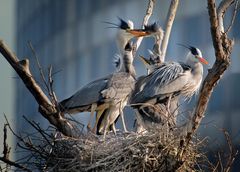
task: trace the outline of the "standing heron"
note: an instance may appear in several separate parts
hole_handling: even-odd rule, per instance
[[[133,47],[130,41],[126,46],[125,48],[125,52],[120,61],[120,68],[116,74],[116,77],[115,77],[109,81],[109,86],[112,86],[111,87],[103,91],[102,91],[104,95],[108,95],[105,97],[110,97],[111,100],[113,105],[104,111],[102,115],[102,120],[97,122],[98,127],[97,132],[105,135],[111,126],[115,134],[116,134],[116,132],[114,124],[119,115],[121,115],[123,121],[123,109],[126,105],[130,96],[130,95],[134,89],[135,83],[136,81],[135,76],[136,78],[135,70],[133,64],[133,55],[132,53]]]
[[[140,112],[136,115],[146,114],[143,109],[139,109],[142,105],[147,104],[153,105],[160,104],[165,104],[167,111],[172,100],[178,96],[184,96],[185,98],[189,98],[193,96],[197,92],[200,87],[202,79],[203,73],[203,68],[202,64],[209,64],[202,56],[201,51],[197,48],[190,46],[184,46],[189,49],[189,53],[187,55],[185,63],[169,62],[162,63],[159,67],[157,67],[148,75],[141,78],[136,84],[138,90],[134,92],[131,98],[131,102],[132,106]],[[158,117],[153,120],[158,120]]]
[[[95,133],[97,123],[100,117],[104,111],[108,110],[108,114],[112,114],[114,103],[113,99],[112,94],[115,94],[115,96],[123,94],[124,96],[130,94],[132,87],[128,86],[127,90],[125,90],[125,85],[120,83],[124,83],[126,79],[130,79],[130,83],[136,80],[134,79],[135,71],[132,65],[128,66],[128,62],[131,60],[127,60],[126,56],[130,54],[129,47],[131,47],[129,40],[136,37],[144,36],[148,34],[144,31],[139,29],[133,29],[133,23],[130,21],[126,22],[120,18],[120,25],[115,25],[119,30],[117,34],[117,42],[119,47],[120,53],[122,58],[126,60],[126,64],[125,62],[123,66],[122,65],[120,70],[108,76],[94,81],[88,84],[82,88],[77,92],[69,98],[62,101],[59,104],[62,113],[66,113],[73,114],[73,113],[89,111],[91,112],[90,118],[87,126],[90,130],[90,124],[93,117],[95,110],[96,112],[96,121],[93,130]],[[120,87],[116,88],[115,86],[119,81]]]

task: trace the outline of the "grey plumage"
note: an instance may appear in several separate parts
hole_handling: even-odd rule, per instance
[[[111,24],[115,27],[119,29],[119,31],[117,35],[117,39],[121,58],[123,58],[123,65],[118,67],[120,68],[114,73],[108,76],[92,82],[88,84],[77,92],[72,96],[70,98],[66,99],[59,103],[60,108],[63,113],[73,113],[87,111],[91,111],[90,119],[88,124],[88,128],[90,128],[90,123],[94,113],[96,111],[97,115],[96,124],[95,122],[94,131],[99,118],[103,112],[108,111],[113,109],[112,106],[122,101],[123,97],[125,97],[127,93],[129,93],[134,85],[131,88],[131,82],[135,83],[135,71],[132,65],[133,58],[131,53],[132,49],[131,44],[130,46],[129,40],[135,37],[144,36],[149,35],[144,30],[138,29],[133,29],[133,23],[130,21],[126,22],[120,19],[120,24],[118,25],[108,22],[106,23]],[[121,103],[120,110],[124,107],[125,103]],[[123,85],[124,82],[127,85]],[[130,86],[128,83],[129,80]]]
[[[62,112],[69,113],[81,112],[86,111],[91,111],[92,104],[96,104],[97,106],[95,110],[98,111],[103,111],[107,110],[109,113],[113,113],[114,106],[116,106],[115,109],[121,109],[127,104],[125,103],[128,99],[128,97],[133,90],[135,85],[135,70],[132,64],[133,60],[132,53],[132,46],[130,50],[129,47],[130,45],[126,45],[126,50],[122,60],[124,64],[118,71],[106,77],[99,79],[88,84],[81,89],[69,98],[59,103],[62,110]],[[104,124],[108,126],[113,123],[110,121],[111,124]],[[107,114],[106,117],[110,116],[112,114]]]
[[[83,87],[69,98],[64,100],[63,101],[59,103],[62,110],[61,111],[65,113],[69,113],[71,114],[80,112],[89,111],[91,110],[91,105],[94,103],[100,104],[103,103],[103,98],[101,92],[102,90],[106,88],[110,78],[113,76],[111,75],[108,76],[100,79],[99,79],[90,83]]]
[[[109,84],[109,88],[105,90],[102,91],[106,97],[112,97],[112,99],[109,99],[113,101],[110,103],[115,105],[103,112],[103,118],[99,121],[97,125],[98,125],[97,132],[102,133],[106,132],[112,124],[113,126],[116,119],[117,119],[119,115],[123,115],[123,109],[126,105],[130,96],[130,95],[134,89],[136,80],[135,77],[135,70],[132,64],[133,62],[132,50],[132,46],[130,45],[129,49],[125,49],[127,50],[124,55],[125,56],[121,57],[119,70],[115,73],[115,77],[110,80]]]
[[[156,70],[150,74],[140,79],[137,83],[141,88],[131,99],[131,103],[135,104],[138,103],[145,102],[154,98],[163,96],[164,99],[165,95],[177,92],[181,89],[186,85],[187,80],[184,74],[184,72],[188,72],[186,71],[191,69],[190,68],[186,68],[186,66],[182,67],[180,63],[172,62],[168,62],[170,63],[164,63]]]
[[[164,119],[164,114],[170,113],[176,116],[176,108],[178,107],[178,103],[179,95],[189,98],[199,90],[202,79],[203,71],[202,63],[201,65],[199,62],[208,63],[203,59],[201,57],[202,55],[199,49],[191,47],[189,54],[188,52],[186,63],[182,63],[172,62],[162,63],[159,67],[155,68],[149,75],[141,77],[136,84],[136,89],[133,94],[131,98],[131,104],[138,110],[137,115],[139,120],[143,122],[144,126],[147,122],[151,122],[160,123],[159,119]],[[153,109],[161,108],[161,112],[159,113]],[[173,120],[169,123],[174,123],[175,120]],[[166,116],[167,118],[170,116]]]

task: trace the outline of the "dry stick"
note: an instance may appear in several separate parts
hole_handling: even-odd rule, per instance
[[[220,3],[218,8],[217,11],[218,16],[219,28],[221,32],[224,32],[224,23],[223,21],[225,13],[227,9],[227,8],[231,6],[231,4],[233,4],[235,0],[222,0],[221,3]]]
[[[144,17],[142,25],[142,28],[144,28],[144,26],[148,24],[148,21],[152,14],[155,2],[157,1],[155,0],[149,0],[148,6],[146,11],[146,15]],[[135,44],[135,48],[136,47],[134,51],[134,55],[135,54],[139,47],[143,39],[143,37],[139,37],[141,38],[138,38]]]
[[[51,145],[51,144],[48,138],[47,139],[47,135],[48,137],[50,136],[46,134],[46,133],[43,129],[42,130],[40,126],[33,121],[31,121],[28,119],[26,118],[28,117],[23,116],[23,117],[36,131],[41,134],[41,135],[48,144]]]
[[[165,31],[165,35],[163,39],[161,50],[161,61],[164,62],[165,60],[166,53],[168,45],[168,43],[172,27],[176,14],[179,2],[179,0],[172,0],[171,3],[168,13],[166,21]]]
[[[3,158],[5,157],[0,157],[0,160],[7,164],[11,166],[13,166],[25,171],[31,172],[31,170],[19,164],[8,159]]]
[[[239,0],[237,0],[235,3],[235,5],[233,15],[231,21],[231,22],[226,30],[225,34],[226,33],[227,34],[231,29],[233,25],[237,14],[238,8],[238,6]]]
[[[8,147],[7,140],[7,126],[9,126],[9,123],[6,124],[4,124],[4,131],[3,129],[4,133],[3,148],[4,148],[3,153],[3,157],[0,157],[0,161],[4,162],[5,163],[8,165],[16,167],[22,170],[28,171],[32,171],[23,166],[17,163],[10,160],[9,159],[10,148]]]
[[[41,78],[45,86],[49,93],[49,89],[44,73],[42,67],[39,61],[39,59],[35,50],[33,47],[32,43],[29,41],[28,43],[31,50],[34,56],[37,63]]]
[[[224,168],[224,172],[229,172],[234,161],[236,156],[237,156],[238,152],[239,151],[234,151],[233,148],[232,142],[229,135],[226,130],[223,129],[224,134],[226,138],[228,145],[230,154],[229,152],[229,155],[228,160],[226,164],[226,167]]]
[[[49,96],[50,96],[52,104],[56,106],[57,108],[57,100],[55,95],[54,97],[54,93],[52,88],[53,84],[53,82],[51,74],[52,70],[52,66],[50,66],[48,76],[48,83],[45,77],[43,69],[39,61],[39,59],[35,50],[31,42],[29,41],[28,43],[30,48],[37,63],[41,78],[47,90]]]
[[[200,124],[204,116],[209,100],[214,88],[215,87],[230,64],[230,57],[232,50],[234,42],[228,38],[227,39],[227,35],[222,32],[220,32],[219,24],[217,16],[217,12],[216,7],[215,0],[208,0],[208,9],[211,28],[211,32],[213,44],[215,50],[215,54],[216,60],[212,68],[212,69],[209,70],[207,75],[203,83],[200,93],[196,108],[191,122],[192,122],[191,130],[187,133],[187,135],[185,139],[185,149],[189,143]],[[180,152],[180,157],[183,158],[185,150],[182,151],[184,152]],[[227,9],[224,5],[225,11]]]
[[[7,143],[7,125],[9,124],[4,124],[4,131],[3,129],[4,133],[3,146],[4,150],[3,148],[3,158],[9,159],[9,155],[11,147],[10,149]]]
[[[0,42],[0,52],[14,69],[22,80],[27,88],[31,93],[32,94],[39,105],[39,111],[42,115],[43,116],[62,133],[67,136],[74,137],[78,137],[78,133],[74,132],[73,127],[69,122],[69,121],[62,117],[59,113],[55,107],[44,93],[40,87],[36,82],[31,73],[29,67],[29,61],[30,60],[26,59],[20,61],[17,57],[10,49],[1,39]]]
[[[56,95],[54,91],[53,90],[53,82],[52,75],[53,77],[52,72],[52,66],[51,64],[48,70],[48,78],[49,90],[49,94],[51,98],[52,103],[58,108],[58,103]]]

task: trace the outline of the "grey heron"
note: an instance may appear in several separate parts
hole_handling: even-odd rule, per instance
[[[166,123],[168,127],[172,127],[175,126],[176,122],[176,118],[178,111],[179,104],[178,106],[179,95],[178,97],[177,93],[175,96],[171,98],[171,102],[170,100],[168,107],[167,104],[167,99],[164,99],[160,101],[156,100],[159,98],[155,98],[150,101],[144,103],[137,106],[135,113],[136,113],[136,118],[137,118],[135,122],[136,130],[137,133],[140,133],[153,127],[158,126],[156,127],[167,126],[165,125]],[[162,63],[158,55],[154,54],[151,50],[150,53],[150,57],[151,58],[147,59],[142,56],[140,56],[140,58],[143,62],[147,69],[148,74],[150,74],[159,67]],[[134,95],[141,90],[142,84],[144,81],[145,76],[142,76],[138,78],[133,95]]]
[[[109,83],[109,85],[113,85],[115,90],[115,91],[110,90],[112,89],[107,89],[106,92],[108,94],[113,94],[114,92],[114,96],[109,96],[113,98],[112,99],[114,105],[109,108],[105,110],[102,116],[103,118],[98,124],[98,128],[97,132],[106,135],[106,133],[109,129],[110,126],[113,126],[112,130],[113,128],[114,133],[116,133],[115,126],[114,128],[114,123],[118,117],[120,115],[118,114],[123,115],[123,109],[126,105],[130,96],[130,95],[134,89],[135,83],[136,82],[135,75],[135,70],[133,66],[133,56],[132,51],[133,49],[132,44],[128,43],[126,46],[124,55],[120,61],[121,62],[120,69],[116,74],[120,75],[112,79]],[[104,93],[105,95],[105,91],[103,91]]]
[[[169,100],[175,98],[180,95],[186,97],[184,98],[189,98],[197,92],[200,87],[202,79],[203,73],[203,68],[202,64],[209,64],[202,56],[201,51],[197,48],[190,46],[185,46],[190,50],[187,55],[185,63],[171,62],[166,62],[161,64],[157,67],[148,75],[140,78],[137,82],[135,91],[134,91],[130,101],[133,106],[134,107],[141,111],[137,115],[145,114],[144,109],[139,109],[140,105],[149,104],[154,105],[158,104],[159,105],[163,103],[168,106]],[[152,112],[154,120],[159,120],[155,115],[153,109]],[[173,106],[177,105],[174,99]]]
[[[62,112],[71,114],[79,112],[90,111],[91,113],[89,121],[87,126],[90,130],[90,124],[93,117],[95,110],[96,112],[96,121],[93,129],[95,133],[97,123],[100,117],[104,111],[108,111],[107,115],[108,114],[112,113],[114,104],[115,104],[114,99],[118,100],[119,98],[115,98],[110,96],[117,96],[121,95],[125,96],[131,93],[132,87],[130,86],[135,79],[134,78],[135,72],[134,68],[130,62],[132,57],[127,58],[127,56],[131,54],[129,40],[135,37],[138,37],[148,35],[144,30],[133,29],[133,23],[130,21],[126,22],[120,18],[120,25],[115,25],[119,30],[117,36],[117,40],[120,52],[124,62],[124,65],[120,67],[120,70],[112,74],[100,79],[94,81],[88,84],[83,87],[77,92],[70,97],[60,102],[59,105]],[[118,83],[119,87],[115,88]],[[128,78],[130,83],[127,82]],[[122,103],[120,109],[123,105]]]

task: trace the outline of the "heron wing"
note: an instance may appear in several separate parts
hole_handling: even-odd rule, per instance
[[[61,107],[67,110],[77,108],[84,106],[90,105],[94,103],[97,103],[101,98],[101,91],[105,89],[106,88],[108,84],[109,78],[111,78],[111,74],[110,76],[96,80],[88,84],[83,87],[69,98],[64,100],[60,102]]]
[[[115,102],[120,101],[121,101],[129,96],[134,89],[135,83],[135,79],[129,74],[124,72],[120,72],[112,75],[112,77],[110,78],[106,88],[102,92],[101,90],[102,97],[104,102],[115,101]]]
[[[190,71],[190,67],[182,63],[172,62],[167,62],[169,63],[164,63],[152,73],[144,78],[141,82],[141,86],[135,86],[139,88],[140,88],[139,92],[134,95],[133,95],[131,103],[142,103],[157,97],[160,97],[167,94],[171,94],[175,92],[179,92],[187,83],[189,78],[188,75]]]

